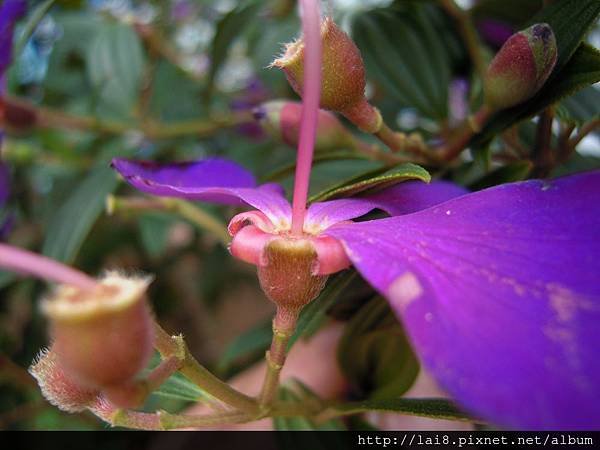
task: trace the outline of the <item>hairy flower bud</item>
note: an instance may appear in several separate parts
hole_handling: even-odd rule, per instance
[[[322,290],[328,277],[314,274],[318,258],[317,253],[312,243],[306,239],[295,239],[280,237],[272,239],[265,247],[262,253],[266,264],[258,266],[258,276],[261,286],[267,297],[278,306],[278,314],[276,327],[281,330],[289,329],[288,322],[293,323],[302,308],[316,298]]]
[[[276,100],[265,103],[254,109],[254,116],[266,132],[276,139],[280,140],[293,147],[298,146],[299,133],[302,111],[302,104],[297,102]],[[324,152],[352,146],[353,142],[353,137],[332,112],[319,109],[315,146],[315,152]]]
[[[85,292],[70,286],[60,286],[49,300],[44,301],[43,309],[51,321],[51,334],[54,341],[53,348],[66,372],[74,379],[83,386],[103,389],[128,383],[145,367],[152,353],[153,339],[153,329],[151,315],[145,297],[145,292],[149,282],[149,278],[127,278],[115,272],[110,272],[101,280],[97,289],[92,292]]]
[[[550,26],[541,22],[511,36],[504,44],[489,65],[484,81],[485,102],[493,110],[508,108],[516,105],[530,98],[543,86],[555,66],[557,58],[557,46],[554,34]]]
[[[351,38],[336,25],[331,18],[326,18],[321,25],[322,52],[322,73],[320,107],[341,113],[362,130],[369,133],[376,133],[381,128],[382,120],[379,111],[368,103],[364,95],[366,83],[364,64],[359,50]],[[292,43],[287,44],[283,56],[275,60],[271,65],[283,70],[292,88],[302,97],[304,78],[304,42],[302,38]]]
[[[37,381],[43,395],[50,403],[67,412],[79,412],[84,410],[95,402],[99,393],[97,390],[83,387],[76,382],[64,370],[60,364],[57,354],[52,348],[41,350],[35,361],[29,368],[29,372]]]

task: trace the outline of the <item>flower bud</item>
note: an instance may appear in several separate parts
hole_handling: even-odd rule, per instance
[[[317,252],[311,242],[306,239],[295,239],[283,237],[275,237],[263,248],[264,265],[258,265],[258,276],[261,286],[267,297],[277,305],[278,309],[276,329],[283,330],[293,328],[293,324],[302,308],[316,298],[322,290],[328,277],[321,275],[315,275],[315,266],[318,260]]]
[[[127,278],[115,272],[109,272],[100,282],[98,288],[92,292],[84,292],[72,286],[60,286],[49,300],[44,301],[43,309],[51,321],[51,335],[54,340],[53,348],[66,372],[81,385],[98,389],[104,389],[128,383],[145,367],[152,353],[154,335],[151,315],[145,297],[145,292],[149,283],[149,278]]]
[[[289,101],[269,101],[254,109],[254,116],[263,128],[267,132],[274,138],[280,140],[293,147],[297,147],[298,143],[302,109],[301,103]],[[315,146],[315,152],[324,152],[353,146],[353,137],[333,113],[323,110],[319,110]]]
[[[41,350],[35,361],[29,369],[29,373],[36,379],[43,395],[50,403],[67,412],[79,412],[94,404],[99,394],[98,390],[83,387],[74,381],[64,370],[60,364],[56,352],[51,348]]]
[[[379,111],[368,103],[364,95],[366,83],[364,64],[359,50],[350,37],[337,26],[331,18],[326,18],[321,25],[322,51],[322,73],[320,106],[326,109],[336,111],[341,113],[362,130],[369,133],[376,133],[382,125],[382,119]],[[284,55],[273,62],[272,66],[282,69],[285,73],[289,83],[298,95],[302,96],[304,77],[304,42],[302,38],[294,42],[286,45]]]
[[[523,102],[533,96],[545,83],[556,63],[557,57],[557,46],[554,34],[550,26],[544,22],[532,26],[511,36],[504,44],[489,65],[484,81],[485,102],[493,110],[508,108]]]

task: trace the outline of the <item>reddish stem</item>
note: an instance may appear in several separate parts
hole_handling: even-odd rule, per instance
[[[298,236],[302,235],[308,193],[310,174],[314,150],[321,85],[321,51],[320,14],[318,0],[300,0],[302,11],[302,24],[304,39],[304,87],[302,95],[303,101],[300,130],[292,209],[292,234]]]
[[[0,267],[8,270],[58,283],[65,284],[77,287],[82,290],[92,290],[96,288],[98,284],[94,279],[79,271],[46,257],[24,250],[4,244],[0,244]]]

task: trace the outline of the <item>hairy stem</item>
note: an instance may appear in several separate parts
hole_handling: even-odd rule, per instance
[[[275,399],[279,382],[281,372],[285,363],[287,351],[288,343],[295,331],[298,313],[290,313],[279,308],[273,322],[273,336],[271,345],[265,356],[267,369],[259,398],[260,407],[264,410],[268,410]]]
[[[256,400],[236,390],[224,382],[214,375],[199,363],[191,354],[186,346],[182,336],[170,336],[157,324],[155,324],[155,347],[159,352],[163,358],[176,355],[181,359],[182,364],[179,370],[185,377],[212,396],[219,400],[254,417],[258,412],[258,406]]]

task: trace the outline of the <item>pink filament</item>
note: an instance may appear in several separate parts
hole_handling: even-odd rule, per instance
[[[321,85],[321,60],[322,54],[320,28],[320,14],[318,0],[300,0],[302,11],[302,22],[304,45],[304,74],[302,98],[303,102],[297,158],[292,209],[292,225],[291,230],[292,234],[298,236],[302,235],[308,192],[311,168],[314,150]]]
[[[81,272],[46,257],[24,250],[4,244],[0,244],[0,267],[8,270],[58,283],[74,286],[82,290],[92,290],[97,287],[97,282],[92,278]]]

